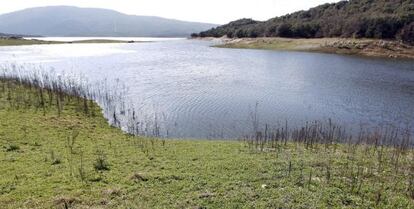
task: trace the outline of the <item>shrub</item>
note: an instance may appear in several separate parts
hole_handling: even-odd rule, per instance
[[[102,150],[98,150],[97,153],[97,158],[94,164],[94,169],[97,171],[103,171],[110,170],[109,165],[109,163],[107,161],[106,156]]]
[[[399,38],[404,42],[410,44],[414,44],[414,22],[412,22],[412,23],[405,26],[401,31],[399,35]]]
[[[56,165],[61,163],[61,159],[54,154],[56,153],[52,150],[50,154],[51,154],[51,163],[52,165]]]
[[[12,144],[10,145],[7,147],[6,146],[6,151],[9,152],[16,151],[20,150],[20,147],[18,145]]]

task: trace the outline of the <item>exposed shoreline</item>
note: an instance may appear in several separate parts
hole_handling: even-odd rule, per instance
[[[222,42],[213,47],[226,48],[253,49],[276,50],[314,52],[353,55],[371,57],[409,59],[414,59],[414,46],[408,45],[397,41],[389,40],[363,39],[333,38],[309,39],[275,38],[238,38],[234,39],[226,38],[198,38],[201,40],[214,40]],[[35,39],[11,38],[0,38],[0,46],[42,45],[59,44],[75,44],[120,43],[138,43],[142,41],[125,41],[105,39],[96,39],[76,41],[47,41]]]
[[[47,41],[36,39],[15,38],[8,38],[2,37],[4,38],[0,38],[0,46],[11,46],[32,45],[40,45],[61,44],[87,44],[108,43],[139,43],[136,41],[122,41],[118,40],[102,39],[92,39],[88,40],[72,41]]]
[[[218,40],[222,42],[214,47],[227,48],[256,49],[277,50],[298,51],[313,52],[317,52],[339,54],[355,55],[371,57],[393,58],[410,59],[414,59],[414,46],[408,45],[397,41],[389,40],[361,39],[330,38],[312,39],[302,39],[280,38],[239,38],[235,39],[221,38],[202,38],[202,40]]]

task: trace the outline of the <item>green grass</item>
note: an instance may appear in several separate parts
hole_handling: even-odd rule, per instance
[[[0,38],[0,46],[11,46],[30,45],[35,45],[54,44],[72,44],[70,43],[79,44],[99,43],[127,43],[127,41],[109,40],[97,39],[85,40],[69,42],[53,41],[45,41],[33,39],[8,39]]]
[[[54,44],[57,42],[47,41],[36,40],[18,39],[6,39],[0,38],[0,46],[11,46],[28,45],[32,45],[49,44]]]
[[[89,39],[91,40],[86,40],[74,41],[71,43],[83,43],[87,44],[88,43],[129,43],[126,41],[116,40],[100,39]]]
[[[250,148],[246,143],[233,141],[169,140],[128,136],[118,129],[109,126],[97,109],[96,116],[85,115],[76,103],[76,99],[67,100],[62,114],[59,118],[55,107],[49,104],[44,112],[38,105],[37,90],[18,85],[10,87],[0,82],[0,208],[64,208],[66,203],[67,208],[414,208],[413,189],[409,182],[413,180],[413,161],[414,155],[412,150],[402,153],[397,164],[392,156],[398,152],[390,148],[383,148],[383,153],[377,148],[369,146],[332,145],[328,146],[320,145],[307,149],[302,144],[290,143],[286,145],[280,144],[273,150],[260,151]]]

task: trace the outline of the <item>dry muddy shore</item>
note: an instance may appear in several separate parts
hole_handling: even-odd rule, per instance
[[[261,49],[276,50],[284,50],[301,51],[318,52],[356,55],[374,57],[394,58],[413,59],[414,57],[414,46],[402,43],[402,42],[391,40],[360,39],[329,38],[313,39],[300,39],[278,38],[248,38],[234,39],[222,38],[216,39],[208,38],[208,40],[217,40],[222,42],[215,47],[232,48]]]

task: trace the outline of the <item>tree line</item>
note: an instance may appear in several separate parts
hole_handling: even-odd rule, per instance
[[[313,38],[334,37],[357,38],[395,39],[414,44],[414,0],[350,0],[329,4],[324,4],[305,11],[300,11],[280,17],[273,18],[267,21],[257,21],[250,19],[241,19],[222,26],[219,26],[197,34],[192,34],[193,37],[219,37],[226,36],[230,38],[282,37],[293,38]]]

